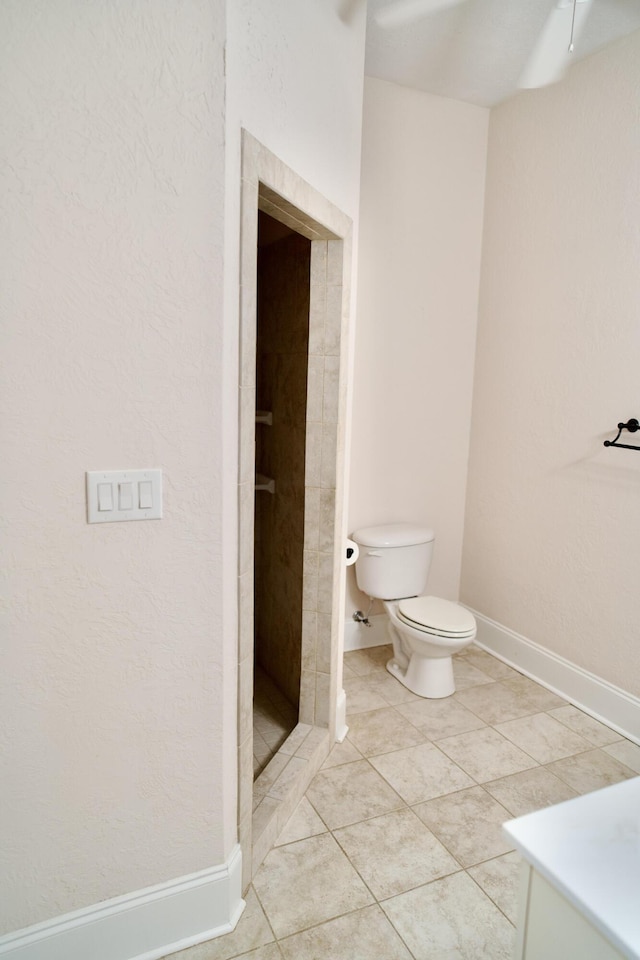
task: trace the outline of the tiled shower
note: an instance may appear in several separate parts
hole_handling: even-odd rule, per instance
[[[256,464],[254,605],[255,628],[254,753],[257,773],[268,760],[267,747],[274,753],[297,722],[300,696],[304,518],[305,510],[305,465],[311,242],[261,212],[259,216],[256,379]]]

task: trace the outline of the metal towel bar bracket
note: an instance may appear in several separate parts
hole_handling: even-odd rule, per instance
[[[618,442],[618,441],[623,429],[633,433],[640,430],[640,422],[635,418],[631,418],[625,423],[618,423],[618,432],[613,441],[608,440],[604,441],[604,446],[609,447],[613,446],[633,450],[640,450],[640,446],[637,446]]]

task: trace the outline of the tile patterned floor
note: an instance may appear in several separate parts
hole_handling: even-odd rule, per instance
[[[336,745],[257,874],[247,896],[247,907],[233,933],[174,955],[173,960],[487,960],[511,958],[515,924],[517,856],[500,830],[508,819],[640,774],[640,748],[474,646],[455,659],[457,693],[443,701],[424,701],[409,692],[383,669],[391,649],[384,646],[345,654],[349,733],[344,743]]]

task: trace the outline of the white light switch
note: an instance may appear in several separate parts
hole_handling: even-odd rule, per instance
[[[152,483],[148,480],[143,480],[138,483],[139,497],[139,505],[140,509],[150,509],[153,505]]]
[[[97,484],[98,509],[100,512],[111,511],[113,510],[113,489],[111,483],[103,482]]]
[[[162,471],[158,469],[147,469],[143,470],[109,471],[94,471],[86,473],[87,519],[89,523],[154,519],[162,519]]]
[[[119,509],[122,511],[128,511],[133,509],[133,482],[121,482],[119,485]]]

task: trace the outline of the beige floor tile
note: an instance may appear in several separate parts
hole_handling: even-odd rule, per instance
[[[460,659],[466,659],[474,666],[481,670],[486,674],[496,680],[521,676],[519,672],[514,669],[473,644],[459,654]]]
[[[283,940],[280,944],[285,960],[412,960],[411,955],[389,922],[379,906],[373,905],[338,918]]]
[[[368,757],[415,745],[425,741],[425,737],[401,715],[395,707],[385,706],[384,708],[369,712],[349,716],[349,739],[364,756]]]
[[[372,903],[373,898],[331,834],[324,834],[272,849],[259,869],[254,880],[254,887],[277,939],[284,938],[309,927]]]
[[[513,847],[502,830],[502,824],[512,818],[512,814],[481,787],[477,786],[419,804],[412,809],[465,868],[511,851]]]
[[[424,824],[411,810],[403,809],[334,831],[334,836],[377,900],[384,899],[460,870],[459,864]]]
[[[526,703],[521,700],[517,693],[504,685],[505,681],[496,681],[492,684],[482,685],[458,691],[454,694],[455,700],[465,706],[486,723],[491,724],[502,722],[524,716],[533,712]]]
[[[283,955],[279,946],[277,943],[272,943],[247,953],[238,956],[235,960],[282,960]]]
[[[344,679],[343,684],[346,696],[346,712],[349,717],[358,713],[369,711],[388,706],[388,701],[375,689],[371,676],[356,676]]]
[[[389,784],[365,759],[319,772],[311,783],[306,795],[317,812],[331,830],[404,807],[402,800]]]
[[[632,770],[637,774],[640,774],[640,746],[627,740],[622,740],[603,748],[605,752]]]
[[[381,671],[385,665],[390,656],[387,651],[391,648],[383,647],[375,647],[365,649],[346,652],[344,658],[344,662],[355,675],[362,676]]]
[[[452,697],[435,700],[421,699],[417,702],[398,705],[396,709],[414,726],[424,734],[427,739],[435,741],[443,738],[483,727],[486,723]]]
[[[354,677],[358,675],[348,664],[346,658],[346,653],[343,662],[343,680],[349,677]]]
[[[473,664],[468,659],[462,658],[454,658],[453,663],[454,678],[456,689],[464,689],[470,687],[493,682],[493,678]]]
[[[275,938],[254,890],[250,887],[245,898],[246,907],[234,931],[221,937],[206,942],[172,955],[170,960],[230,960],[262,946],[273,942]]]
[[[524,677],[496,681],[492,684],[480,685],[456,692],[455,699],[467,707],[487,723],[496,724],[563,705],[565,703],[560,698]]]
[[[468,872],[513,924],[517,924],[519,873],[521,858],[515,851],[500,857],[470,868]]]
[[[620,735],[609,727],[591,717],[572,705],[568,705],[548,711],[549,715],[556,719],[581,736],[594,746],[603,746],[621,739]]]
[[[524,676],[519,675],[513,678],[507,678],[501,681],[507,688],[514,692],[527,704],[530,713],[535,713],[557,708],[566,705],[566,701],[562,698],[539,684]]]
[[[495,729],[540,763],[544,764],[591,749],[588,741],[546,713],[541,713],[495,725]]]
[[[407,804],[414,804],[474,785],[473,780],[434,745],[426,743],[372,758],[371,763]]]
[[[579,794],[583,794],[635,777],[635,772],[628,767],[600,749],[594,749],[586,753],[560,760],[548,765],[547,768],[565,782]]]
[[[362,755],[347,737],[342,743],[335,743],[323,765],[322,769],[326,769],[362,759]]]
[[[485,789],[515,817],[523,815],[572,798],[579,794],[546,767],[539,766],[533,769],[519,773],[485,784]]]
[[[384,699],[387,704],[394,705],[415,701],[418,701],[422,699],[407,688],[386,670],[371,674],[367,677],[372,689]]]
[[[535,767],[537,762],[491,727],[481,729],[443,739],[438,742],[438,747],[477,782],[482,783]]]
[[[417,960],[511,960],[514,937],[513,927],[501,912],[466,873],[461,872],[400,895],[381,904],[386,914]]]
[[[279,846],[326,832],[327,828],[307,799],[303,797],[296,809],[283,829],[275,845]]]

